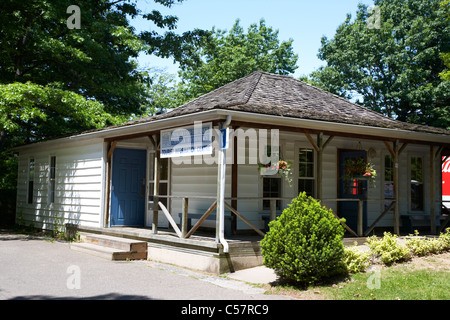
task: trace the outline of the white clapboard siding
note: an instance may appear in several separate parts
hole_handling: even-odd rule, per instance
[[[84,146],[70,147],[50,151],[40,150],[34,152],[20,153],[19,160],[17,203],[17,219],[28,225],[32,224],[36,227],[52,229],[56,218],[57,224],[73,223],[88,226],[100,226],[103,197],[102,183],[104,171],[103,160],[103,144],[97,143]],[[27,204],[28,190],[28,167],[30,158],[35,158],[35,171],[33,199],[33,203]],[[50,204],[49,189],[50,156],[56,156],[55,191],[55,202]]]
[[[338,158],[340,149],[355,150],[371,150],[375,151],[368,160],[374,164],[377,171],[375,187],[368,189],[367,216],[368,227],[375,221],[384,210],[386,201],[384,201],[384,157],[390,153],[382,141],[335,137],[323,152],[322,183],[324,199],[338,199]],[[172,194],[180,196],[215,196],[217,191],[217,166],[183,165],[172,167]],[[410,213],[409,203],[410,199],[410,167],[409,162],[412,155],[421,156],[423,160],[424,177],[429,175],[429,146],[409,145],[401,155],[399,161],[399,173],[401,178],[399,188],[401,201],[400,208],[400,214],[406,214]],[[297,187],[298,169],[298,148],[305,148],[314,149],[304,134],[281,132],[281,159],[293,162],[293,181],[291,187],[283,178],[282,197],[296,197],[298,193]],[[262,178],[259,174],[256,164],[249,164],[249,155],[258,154],[255,148],[246,151],[245,164],[238,164],[238,197],[262,197]],[[262,211],[262,200],[238,200],[238,211],[256,226],[262,227],[261,215],[270,213]],[[212,200],[189,200],[189,213],[202,213],[211,205]],[[393,226],[393,214],[389,213],[379,222],[377,226]],[[174,217],[178,220],[178,212],[181,212],[181,200],[174,200],[172,204]],[[227,165],[227,171],[226,192],[229,197],[231,190],[231,167]],[[424,186],[425,194],[425,208],[429,207],[429,182],[426,181]],[[337,213],[337,201],[327,201],[323,204]],[[249,228],[246,224],[238,219],[238,230]],[[287,207],[291,201],[283,201],[283,208]],[[439,182],[436,182],[436,190],[439,190]],[[246,147],[255,147],[247,142]],[[316,135],[312,134],[312,138],[316,140]],[[435,181],[439,181],[437,173]],[[324,142],[329,137],[324,136]],[[250,160],[255,161],[253,156]],[[317,162],[317,152],[315,158]]]
[[[215,197],[217,193],[217,165],[206,165],[182,164],[180,165],[172,165],[171,170],[171,187],[172,195],[175,196],[188,197],[189,201],[189,213],[200,214],[205,212],[216,199],[198,199],[190,198],[189,197],[196,197],[200,196],[209,197]],[[178,213],[182,211],[181,199],[174,199],[172,202],[172,214],[175,221],[179,221]],[[230,190],[231,177],[227,169],[226,195],[229,196],[228,190]]]

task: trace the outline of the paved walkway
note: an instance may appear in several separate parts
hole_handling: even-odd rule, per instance
[[[6,231],[0,231],[0,299],[101,299],[142,300],[151,299],[174,300],[286,300],[291,298],[279,295],[265,295],[263,289],[249,283],[264,283],[273,279],[268,269],[262,267],[223,276],[210,275],[150,261],[135,261],[129,262],[111,261],[71,250],[66,242],[52,242],[48,239],[17,234]]]

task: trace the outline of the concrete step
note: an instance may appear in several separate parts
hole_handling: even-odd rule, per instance
[[[97,234],[90,234],[84,233],[79,235],[82,242],[77,242],[71,243],[70,248],[77,251],[90,254],[110,260],[136,260],[147,259],[147,244],[145,241],[141,241],[128,239]]]
[[[126,251],[137,252],[147,252],[147,242],[143,241],[136,240],[106,235],[101,234],[85,233],[81,233],[80,237],[84,243],[85,242],[107,247],[113,248]]]

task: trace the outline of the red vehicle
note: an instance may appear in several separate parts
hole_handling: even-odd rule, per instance
[[[442,200],[444,205],[448,208],[450,208],[450,157],[448,157],[446,161],[443,163],[442,168]]]

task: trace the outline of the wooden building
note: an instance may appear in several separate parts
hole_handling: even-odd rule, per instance
[[[213,148],[211,155],[170,158],[161,157],[160,146],[162,133],[179,128],[191,128],[196,124],[210,124],[213,128],[227,126],[230,130],[231,148],[227,150],[223,195],[224,219],[225,238],[250,231],[263,236],[269,220],[281,212],[298,193],[304,191],[320,200],[338,216],[346,218],[349,237],[370,235],[377,228],[390,228],[394,233],[409,232],[412,228],[423,227],[435,234],[443,224],[441,160],[450,154],[450,131],[396,121],[337,96],[290,77],[260,72],[255,72],[166,113],[129,122],[123,125],[82,133],[64,138],[22,146],[15,149],[19,156],[17,219],[37,227],[52,228],[56,221],[103,231],[119,226],[146,229],[152,238],[166,230],[174,230],[177,235],[170,238],[173,243],[188,243],[196,231],[189,232],[188,221],[197,229],[197,222],[203,217],[202,228],[216,228],[215,213],[218,199],[218,148]],[[260,148],[254,139],[262,139],[261,132],[271,133],[279,132],[279,158],[291,163],[291,182],[279,174],[263,175],[258,166]],[[376,171],[376,176],[348,175],[361,159]],[[217,241],[212,247],[223,249],[223,244]]]

